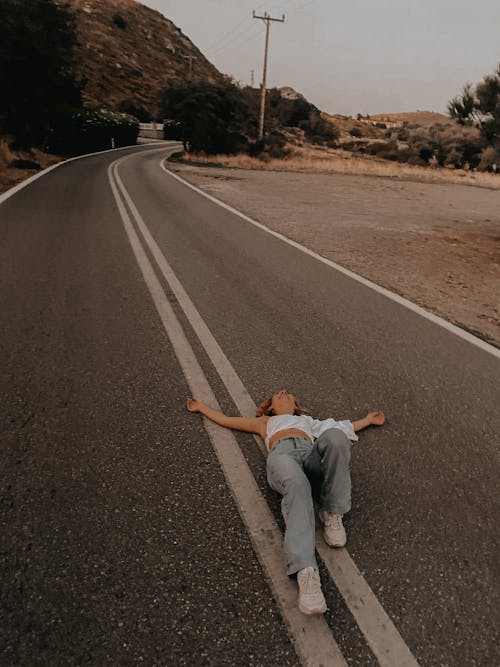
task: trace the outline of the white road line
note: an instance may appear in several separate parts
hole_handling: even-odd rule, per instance
[[[196,308],[156,243],[138,210],[125,187],[116,168],[114,172],[114,177],[143,237],[160,269],[186,315],[202,344],[242,415],[250,417],[255,416],[255,404],[244,385]],[[257,438],[261,450],[265,453],[265,448],[261,440]]]
[[[286,575],[281,552],[282,535],[257,485],[232,432],[222,428],[204,418],[205,426],[234,498],[282,615],[288,627],[298,655],[303,665],[310,667],[348,667],[323,617],[306,617],[297,608],[297,588]],[[214,394],[177,319],[136,233],[115,182],[116,162],[108,168],[108,176],[112,191],[130,243],[165,330],[183,371],[191,392],[205,402],[215,407],[219,407]]]
[[[418,664],[393,623],[345,549],[340,551],[329,549],[320,536],[316,544],[317,549],[325,563],[330,574],[379,663],[383,667],[414,667]],[[149,231],[143,219],[128,193],[118,173],[118,163],[114,173],[116,181],[145,240],[163,275],[166,280],[231,396],[242,415],[251,416],[255,415],[255,404],[244,385],[174,273]],[[261,440],[256,438],[264,452]],[[127,157],[118,162],[123,162]]]
[[[318,260],[392,300],[438,325],[452,333],[500,359],[500,350],[470,333],[419,306],[399,295],[349,270],[322,256],[297,242],[290,239],[284,235],[269,228],[195,186],[166,168],[162,159],[160,166],[163,171],[194,191],[248,222]]]

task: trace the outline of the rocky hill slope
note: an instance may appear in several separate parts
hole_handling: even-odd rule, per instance
[[[125,103],[133,104],[156,116],[158,95],[167,80],[178,81],[200,77],[213,83],[223,75],[216,69],[177,26],[158,12],[132,0],[56,0],[61,4],[68,6],[75,16],[78,41],[75,53],[77,75],[85,81],[84,98],[86,103],[92,106],[106,105],[116,109]]]

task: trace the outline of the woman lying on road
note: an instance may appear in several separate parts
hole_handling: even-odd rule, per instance
[[[187,399],[187,409],[191,412],[199,412],[221,426],[257,434],[265,441],[269,454],[267,461],[267,478],[271,487],[283,496],[281,505],[286,527],[284,542],[286,566],[288,575],[296,574],[299,588],[299,609],[306,614],[321,614],[327,610],[326,602],[322,592],[315,552],[315,521],[313,503],[313,493],[317,496],[320,506],[320,518],[324,525],[324,539],[331,547],[343,547],[346,543],[346,535],[341,516],[351,509],[351,484],[349,467],[351,442],[359,439],[354,433],[370,425],[382,425],[385,420],[383,412],[372,412],[358,421],[317,420],[303,414],[304,410],[293,395],[284,389],[273,394],[259,406],[255,418],[229,417],[194,398]]]

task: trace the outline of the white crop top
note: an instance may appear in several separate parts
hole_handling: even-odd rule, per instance
[[[354,431],[352,422],[348,420],[337,421],[331,418],[320,420],[314,419],[308,415],[296,415],[285,414],[270,417],[267,423],[267,429],[265,441],[268,451],[269,449],[269,439],[276,433],[282,430],[295,428],[303,431],[313,440],[318,437],[325,431],[331,428],[337,428],[343,431],[348,438],[353,441],[358,441],[358,438]]]

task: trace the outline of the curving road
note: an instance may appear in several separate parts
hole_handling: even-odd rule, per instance
[[[129,665],[278,665],[319,664],[399,667],[406,650],[408,665],[489,667],[500,663],[499,508],[500,358],[493,350],[476,345],[342,273],[194,191],[161,168],[161,160],[175,148],[166,145],[113,151],[69,162],[40,177],[0,203],[0,256],[1,510],[0,561],[2,566],[0,664]],[[357,418],[371,409],[384,409],[389,421],[383,428],[364,431],[353,450],[354,507],[347,519],[348,556],[326,554],[322,574],[329,610],[324,619],[300,620],[286,601],[294,585],[272,574],[279,543],[269,550],[244,503],[265,500],[266,521],[282,527],[277,496],[266,487],[264,458],[253,436],[235,434],[242,455],[235,483],[216,454],[221,433],[208,432],[200,418],[185,412],[185,397],[206,383],[221,408],[234,413],[283,385],[296,393],[317,417]],[[238,498],[246,464],[251,473],[254,497]],[[378,624],[364,585],[388,619]],[[207,335],[221,347],[220,359],[206,352]],[[359,568],[357,581],[345,583],[342,567]],[[168,328],[180,324],[187,339],[182,344]],[[331,660],[319,657],[331,638]]]

